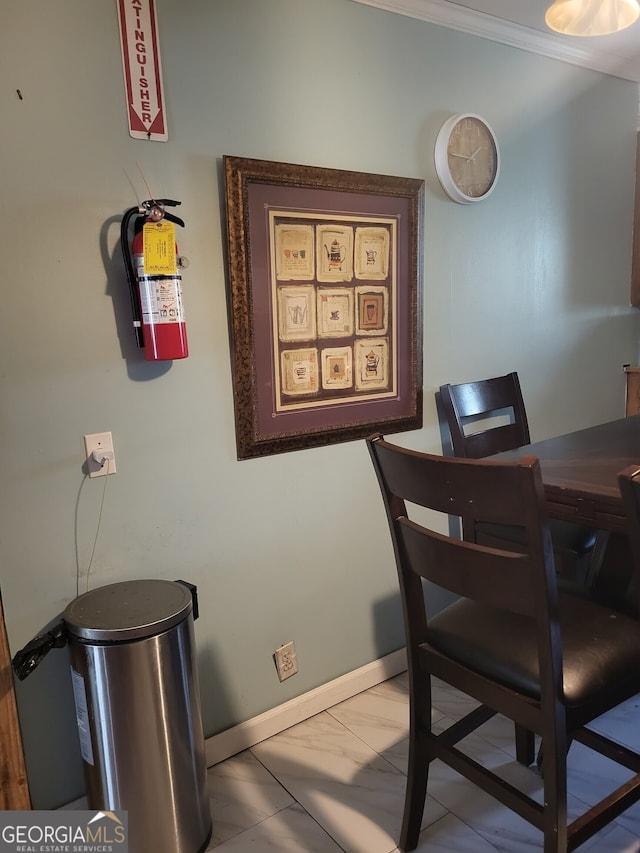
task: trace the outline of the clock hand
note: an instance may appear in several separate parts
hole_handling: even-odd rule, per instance
[[[451,156],[463,159],[468,163],[474,161],[478,153],[482,150],[482,146],[480,146],[469,156],[456,153],[457,152],[450,152]]]

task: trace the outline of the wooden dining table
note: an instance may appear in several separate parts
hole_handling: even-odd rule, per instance
[[[640,415],[635,415],[533,443],[495,455],[494,459],[514,460],[526,455],[539,457],[544,485],[547,509],[549,516],[600,530],[598,551],[593,562],[589,581],[601,594],[604,600],[615,602],[625,595],[631,571],[631,560],[627,536],[627,523],[617,479],[619,472],[632,465],[640,466]]]

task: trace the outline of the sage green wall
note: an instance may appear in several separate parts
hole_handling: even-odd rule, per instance
[[[28,5],[1,0],[0,61],[3,279],[0,321],[2,592],[11,647],[16,651],[75,596],[77,568],[84,586],[103,498],[102,519],[91,570],[91,586],[139,577],[184,578],[198,585],[201,611],[196,628],[205,735],[225,729],[402,646],[394,569],[383,513],[365,448],[360,441],[241,462],[236,460],[225,287],[221,157],[226,154],[425,179],[424,280],[425,426],[398,439],[417,448],[441,450],[432,390],[441,383],[519,370],[536,439],[623,415],[623,363],[637,361],[638,321],[628,306],[637,96],[634,84],[344,0],[157,0],[170,140],[166,144],[130,140],[127,132],[115,1],[98,0],[32,0]],[[181,250],[191,260],[184,286],[191,356],[166,368],[144,364],[131,344],[118,230],[122,213],[147,195],[140,169],[155,195],[180,199],[187,227],[179,236]],[[55,650],[17,690],[34,807],[48,808],[70,800],[84,790],[65,653]],[[482,113],[497,131],[503,157],[500,184],[487,202],[466,208],[446,200],[433,175],[433,146],[438,127],[451,112]],[[118,473],[107,480],[83,480],[83,433],[113,432]],[[301,672],[281,685],[270,656],[279,644],[295,639]]]

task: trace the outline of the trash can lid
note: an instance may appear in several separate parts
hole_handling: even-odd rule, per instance
[[[178,582],[155,579],[144,579],[117,583],[97,588],[82,595],[70,602],[63,614],[69,634],[82,640],[91,640],[99,642],[119,642],[154,636],[167,631],[189,616],[193,605],[192,594],[187,586]]]

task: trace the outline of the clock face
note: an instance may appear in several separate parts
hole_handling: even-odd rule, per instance
[[[436,142],[435,157],[436,171],[443,187],[449,196],[455,201],[466,204],[475,202],[486,198],[495,186],[499,169],[499,151],[496,139],[489,125],[478,116],[471,114],[459,114],[446,121],[439,132]]]

